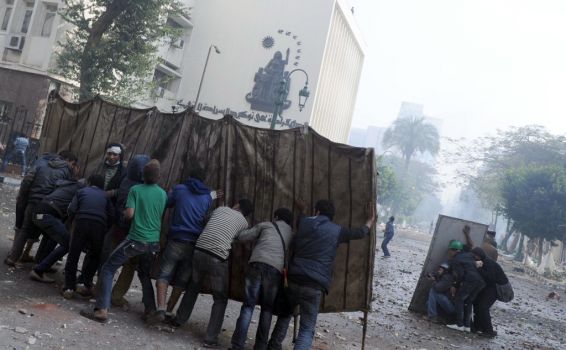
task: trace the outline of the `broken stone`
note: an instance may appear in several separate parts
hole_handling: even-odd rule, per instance
[[[15,327],[14,331],[18,333],[23,334],[27,333],[29,331],[25,328],[21,327]]]
[[[28,344],[33,345],[36,343],[37,339],[38,338],[36,338],[32,336],[33,337],[29,337],[27,341]]]

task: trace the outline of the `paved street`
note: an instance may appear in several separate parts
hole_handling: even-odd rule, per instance
[[[430,235],[400,230],[390,245],[393,258],[383,261],[378,253],[376,264],[373,311],[369,319],[367,349],[564,349],[566,345],[564,331],[566,327],[565,299],[546,301],[545,296],[551,291],[560,291],[564,296],[564,286],[512,272],[514,264],[505,259],[503,264],[515,288],[516,299],[510,304],[496,303],[492,314],[499,336],[491,341],[471,334],[462,334],[428,322],[407,310],[428,247]],[[111,309],[111,322],[103,326],[78,316],[79,309],[92,306],[92,301],[63,299],[57,291],[62,281],[62,271],[56,274],[58,281],[56,285],[45,285],[30,281],[28,275],[31,265],[16,269],[0,264],[0,303],[2,310],[0,317],[0,349],[174,349],[199,348],[206,328],[212,298],[205,296],[200,298],[189,324],[172,334],[162,330],[146,328],[141,320],[141,291],[137,279],[127,296],[132,304],[131,310]],[[361,349],[361,313],[320,315],[315,344],[315,349]],[[10,248],[17,186],[0,184],[0,255],[4,256]],[[230,301],[220,340],[221,348],[228,348],[239,310],[239,303]],[[251,328],[256,328],[257,313]],[[286,345],[290,348],[290,336]]]

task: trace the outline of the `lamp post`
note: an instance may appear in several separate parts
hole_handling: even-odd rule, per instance
[[[211,45],[209,48],[204,67],[196,97],[194,107],[196,109],[199,99],[202,86],[204,78],[206,73],[207,67],[211,53],[212,49],[218,54],[222,53],[221,52],[216,45]]]
[[[293,69],[289,74],[287,80],[281,80],[278,87],[276,91],[275,102],[275,106],[270,128],[275,129],[276,124],[278,116],[280,116],[282,111],[282,107],[288,95],[290,78],[292,74],[299,71],[305,74],[306,80],[305,85],[299,92],[299,111],[302,111],[310,94],[308,87],[308,74],[302,69]]]

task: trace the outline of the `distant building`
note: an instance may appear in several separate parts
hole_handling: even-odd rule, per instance
[[[383,154],[387,151],[383,145],[383,137],[388,127],[368,126],[367,128],[352,128],[350,132],[348,144],[358,147],[373,147],[377,156]],[[417,117],[424,117],[426,122],[435,126],[440,134],[443,123],[442,119],[425,116],[423,112],[423,105],[407,102],[402,102],[397,118],[402,118],[414,116]],[[418,154],[414,156],[414,159],[433,165],[435,162],[435,158],[429,154]]]
[[[374,148],[376,156],[380,155],[384,152],[384,148],[382,144],[383,138],[386,128],[382,127],[373,126],[369,126],[365,129],[357,128],[351,128],[348,144],[357,147]]]

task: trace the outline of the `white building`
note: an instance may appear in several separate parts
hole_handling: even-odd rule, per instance
[[[59,84],[60,79],[50,72],[54,66],[54,57],[53,53],[57,44],[57,38],[61,37],[68,26],[57,13],[64,2],[57,0],[0,0],[0,129],[8,128],[21,131],[31,136],[35,136],[34,132],[38,130],[38,119],[42,116],[45,109],[49,89]],[[2,131],[2,142],[7,142],[6,133]],[[12,122],[17,123],[13,128]]]
[[[274,94],[279,82],[291,72],[289,93],[282,113],[283,125],[278,124],[276,128],[285,128],[308,123],[323,135],[335,141],[347,142],[364,56],[364,46],[348,5],[345,0],[262,0],[194,0],[191,6],[191,27],[184,39],[185,56],[179,66],[184,70],[182,74],[169,73],[169,83],[163,86],[163,98],[148,103],[156,103],[160,109],[170,111],[177,100],[194,105],[198,94],[197,112],[206,117],[219,118],[226,114],[230,114],[240,121],[254,126],[269,127],[274,107]],[[299,91],[305,86],[306,76],[301,72],[294,69],[303,69],[308,75],[310,95],[303,110],[299,111]]]
[[[289,83],[289,91],[282,110],[283,122],[276,128],[287,128],[307,123],[320,133],[334,141],[347,142],[364,56],[364,46],[346,0],[183,0],[189,11],[188,18],[168,18],[168,25],[184,29],[182,38],[174,43],[163,45],[158,52],[161,60],[154,73],[154,79],[158,86],[140,106],[156,106],[163,111],[170,112],[180,99],[185,104],[194,105],[199,94],[196,111],[205,117],[218,118],[229,113],[242,122],[259,127],[269,127],[274,107],[274,93],[282,79]],[[56,12],[65,3],[60,0],[0,0],[0,112],[22,105],[28,106],[30,113],[40,115],[44,109],[47,92],[62,81],[52,74],[57,44],[69,27]],[[299,91],[305,86],[306,78],[302,71],[308,73],[308,88],[310,95],[302,111],[299,110]]]

